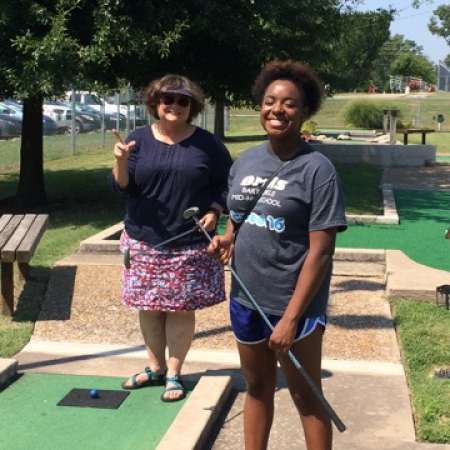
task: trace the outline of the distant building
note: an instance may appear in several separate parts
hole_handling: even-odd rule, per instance
[[[450,69],[444,62],[440,61],[438,64],[437,75],[437,89],[440,90],[450,92]]]
[[[407,76],[395,75],[391,75],[389,81],[390,91],[396,93],[400,93],[414,91],[421,91],[423,92],[431,90],[432,87],[421,78]]]

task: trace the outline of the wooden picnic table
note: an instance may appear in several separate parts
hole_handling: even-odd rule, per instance
[[[403,134],[403,141],[404,145],[408,145],[408,135],[411,134],[421,134],[422,136],[421,142],[424,146],[426,142],[426,134],[435,132],[435,130],[433,129],[426,129],[410,128],[406,128],[408,129],[403,129],[398,131]]]
[[[6,315],[13,315],[14,311],[14,262],[17,262],[20,273],[25,281],[28,277],[29,269],[29,263],[42,236],[45,231],[48,221],[48,215],[44,214],[4,214],[0,216],[0,258],[1,268],[0,291],[0,300],[1,312]]]

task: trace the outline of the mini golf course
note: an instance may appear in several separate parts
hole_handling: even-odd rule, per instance
[[[36,450],[150,450],[155,448],[185,402],[163,403],[159,400],[164,387],[150,387],[131,391],[118,409],[108,409],[92,407],[58,406],[59,402],[74,388],[94,389],[101,390],[121,391],[120,384],[123,378],[92,376],[78,376],[54,374],[27,373],[23,375],[0,393],[0,405],[2,428],[0,440],[2,449],[15,450],[31,449]]]
[[[408,256],[416,262],[438,269],[450,271],[450,240],[443,239],[445,230],[450,227],[450,191],[399,190],[395,190],[395,195],[400,221],[400,225],[350,225],[346,232],[338,234],[337,247],[356,248],[385,249],[396,249],[401,250]]]

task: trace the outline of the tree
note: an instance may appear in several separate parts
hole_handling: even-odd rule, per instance
[[[73,86],[90,89],[119,87],[123,83],[130,83],[135,87],[143,87],[150,79],[169,71],[187,74],[199,82],[216,103],[220,112],[224,103],[250,102],[250,87],[261,65],[272,57],[295,58],[311,63],[320,72],[326,74],[327,62],[333,51],[332,41],[337,32],[338,22],[343,6],[354,0],[324,0],[318,3],[307,0],[213,0],[206,2],[198,0],[166,0],[157,2],[153,0],[20,0],[14,1],[0,0],[0,40],[6,44],[0,62],[0,96],[14,95],[23,99],[24,115],[21,154],[20,180],[17,197],[23,207],[29,209],[46,201],[43,173],[42,102],[44,97],[60,95]],[[218,134],[223,136],[223,130],[218,129]]]
[[[105,86],[114,86],[125,72],[124,68],[129,60],[146,58],[146,64],[169,53],[172,45],[180,36],[180,31],[183,27],[183,21],[174,20],[171,14],[176,8],[176,2],[166,1],[167,9],[159,10],[150,1],[140,0],[131,3],[124,0],[34,0],[18,0],[14,2],[0,0],[0,40],[4,43],[0,60],[0,95],[23,98],[24,112],[20,157],[20,179],[16,198],[22,209],[31,209],[46,202],[46,196],[43,171],[42,105],[44,97],[60,95],[71,86],[96,83]],[[137,32],[134,27],[135,23],[141,23]],[[133,7],[134,16],[127,14]],[[147,17],[154,17],[155,21],[148,21]],[[124,39],[124,35],[134,37]]]
[[[339,36],[331,41],[334,42],[334,56],[332,60],[332,83],[335,88],[346,90],[350,90],[362,87],[366,89],[371,73],[374,68],[374,63],[383,45],[389,38],[389,29],[393,16],[393,10],[380,10],[368,12],[351,12],[343,15],[340,19],[340,26],[341,32]]]
[[[374,67],[371,76],[375,84],[384,90],[389,87],[389,76],[392,74],[391,67],[398,57],[408,54],[419,55],[423,55],[423,47],[417,44],[415,41],[407,39],[402,35],[396,34],[383,44],[377,57],[374,62]]]
[[[448,67],[450,67],[450,54],[448,54],[444,60],[445,65]]]
[[[442,37],[446,40],[447,44],[450,45],[450,5],[441,5],[433,12],[434,16],[430,19],[429,28],[432,33]]]
[[[392,74],[410,77],[418,77],[429,83],[434,83],[436,78],[434,65],[424,56],[411,54],[401,54],[394,62],[391,66]]]
[[[332,55],[330,43],[337,31],[337,24],[340,14],[341,2],[336,0],[324,0],[320,2],[313,2],[306,0],[282,0],[275,2],[271,0],[219,0],[204,2],[196,0],[186,0],[182,2],[184,15],[189,18],[189,25],[184,32],[183,38],[176,43],[169,58],[162,62],[161,71],[176,70],[186,73],[199,82],[216,105],[216,134],[223,138],[223,104],[238,104],[244,102],[251,102],[251,86],[262,64],[275,57],[300,59],[311,64],[320,71],[324,61]]]

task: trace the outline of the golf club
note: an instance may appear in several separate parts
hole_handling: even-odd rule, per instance
[[[152,247],[152,250],[159,248],[171,242],[181,238],[193,232],[198,229],[197,225],[188,230],[159,243]],[[124,265],[128,270],[131,265],[131,259],[137,256],[144,255],[148,253],[144,251],[137,252],[131,255],[131,251],[128,246],[123,253],[124,257]]]
[[[289,350],[288,355],[291,361],[307,383],[316,397],[320,402],[332,421],[340,432],[346,431],[346,426],[337,415],[322,393],[318,388],[312,379],[298,360],[291,350]],[[229,262],[228,261],[227,266],[242,289],[268,327],[272,332],[274,328],[264,312],[258,304]],[[183,216],[184,219],[192,219],[204,234],[211,243],[212,239],[197,217],[199,211],[199,207],[191,207],[184,211]]]

